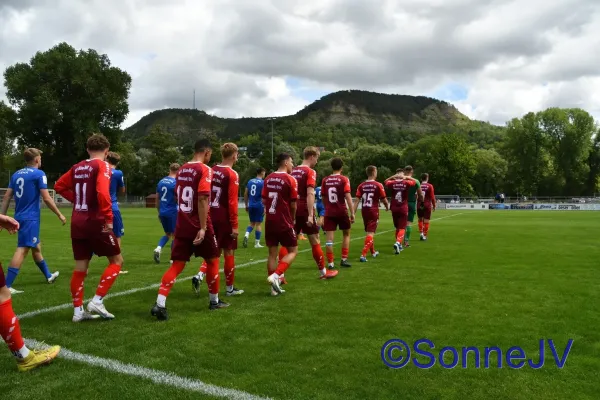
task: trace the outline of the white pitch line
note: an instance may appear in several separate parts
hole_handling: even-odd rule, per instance
[[[258,396],[239,390],[226,388],[210,384],[197,380],[176,375],[172,373],[124,363],[119,361],[76,352],[62,347],[59,357],[64,359],[83,363],[91,366],[103,368],[107,370],[122,374],[141,378],[152,381],[153,383],[166,385],[180,389],[197,392],[213,396],[237,400],[272,400],[271,398]],[[42,343],[32,339],[25,339],[27,346],[34,348],[47,348],[48,346]]]
[[[18,316],[20,320],[33,317],[41,314],[53,312],[73,307],[71,303],[66,303],[52,307],[43,308],[22,314]],[[114,293],[109,293],[105,298],[111,298],[124,296],[147,290],[156,289],[160,287],[160,283],[147,286],[136,288]],[[267,258],[236,265],[235,269],[243,268],[262,263],[267,263]],[[452,217],[466,213],[467,212],[462,212],[430,220],[432,221],[436,221]],[[177,282],[181,282],[191,280],[193,276],[177,279]],[[392,232],[395,230],[387,230],[374,234],[376,235],[380,235]],[[363,240],[365,236],[351,239],[350,241]],[[309,249],[300,250],[298,253],[302,253],[312,251],[310,247]],[[85,300],[86,303],[92,298]],[[223,272],[222,268],[219,272]]]

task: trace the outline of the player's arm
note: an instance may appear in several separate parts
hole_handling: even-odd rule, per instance
[[[13,218],[3,214],[1,215],[0,216],[0,230],[5,229],[10,233],[8,234],[13,234],[17,232],[19,230],[20,226],[19,227],[19,222],[17,221]]]
[[[431,184],[430,187],[430,193],[432,206],[432,210],[435,210],[437,205],[434,191],[434,188]]]
[[[75,203],[75,194],[73,189],[72,173],[70,169],[69,171],[62,175],[55,184],[54,190],[71,203]]]
[[[96,186],[99,209],[100,214],[103,216],[105,223],[105,230],[108,231],[113,229],[113,222],[112,203],[110,195],[110,183],[111,171],[106,162],[98,161],[99,169],[96,178]]]
[[[12,188],[8,188],[3,198],[1,212],[2,215],[6,215],[12,198],[13,192]]]
[[[384,181],[385,184],[389,184],[387,183],[397,179],[401,179],[405,177],[404,176],[403,173],[398,173],[388,178]]]
[[[416,181],[417,185],[417,191],[418,201],[423,202],[424,200],[424,194],[421,188],[421,185],[419,181]]]
[[[354,200],[353,208],[353,213],[356,214],[358,209],[359,202],[362,196],[361,190],[360,186],[357,190],[356,194],[356,198]]]
[[[378,188],[380,188],[380,200],[381,202],[384,206],[386,211],[390,210],[389,209],[389,204],[384,187],[382,185]]]
[[[64,226],[66,222],[66,220],[65,216],[60,212],[54,201],[50,195],[47,189],[42,189],[41,188],[40,193],[44,202],[49,209],[57,216],[62,223]]]
[[[297,183],[296,179],[290,176],[289,175],[290,187],[291,185],[290,196],[290,208],[292,219],[292,221],[295,221],[297,209],[298,190]]]
[[[229,218],[231,226],[233,231],[233,235],[237,236],[238,232],[238,207],[239,185],[239,178],[236,172],[231,172],[229,180],[228,195],[228,202]]]
[[[161,184],[157,185],[156,194],[156,206],[157,212],[160,216],[160,202],[161,204],[160,194],[161,190],[160,189],[160,185]]]
[[[245,209],[247,213],[249,209],[249,194],[247,186],[244,191],[244,199]]]

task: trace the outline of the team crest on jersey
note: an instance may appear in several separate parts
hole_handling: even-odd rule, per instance
[[[33,243],[37,243],[38,239],[37,237],[33,237],[32,240]]]

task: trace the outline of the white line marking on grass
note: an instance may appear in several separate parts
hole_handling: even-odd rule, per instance
[[[116,360],[108,359],[76,352],[62,348],[59,357],[64,359],[83,363],[91,366],[98,367],[121,374],[138,377],[152,381],[153,383],[166,385],[177,388],[201,393],[213,396],[239,400],[271,400],[270,398],[258,396],[239,390],[226,388],[206,383],[199,380],[178,376],[173,373],[156,370],[131,364],[126,364]],[[48,346],[32,339],[25,339],[27,346],[35,348],[47,348]]]
[[[36,310],[19,315],[18,318],[21,319],[30,318],[41,314],[48,313],[70,308],[72,307],[72,303],[65,303],[60,305]],[[147,286],[136,288],[114,293],[109,293],[105,298],[111,298],[129,295],[139,292],[159,288],[160,283]],[[262,259],[258,260],[252,261],[237,265],[235,269],[243,268],[262,263],[266,263],[268,259]],[[430,221],[436,221],[464,214],[468,212],[462,212],[438,218],[432,219]],[[191,280],[193,276],[182,278],[178,278],[176,282],[182,282]],[[377,236],[392,232],[395,230],[387,230],[374,234]],[[303,253],[311,251],[313,250],[310,248],[301,250],[297,253]],[[364,236],[360,237],[354,238],[350,241],[362,240],[366,237]],[[86,303],[92,298],[85,300]],[[223,272],[222,268],[219,272]]]

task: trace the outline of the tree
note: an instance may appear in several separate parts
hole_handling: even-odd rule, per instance
[[[174,145],[175,142],[171,135],[164,130],[161,125],[155,125],[145,140],[145,146],[142,150],[146,150],[146,153],[138,152],[138,156],[143,160],[140,164],[142,175],[140,180],[146,192],[145,194],[153,193],[154,188],[159,180],[168,174],[170,164],[175,162],[182,163],[184,158],[181,153]]]
[[[476,174],[473,178],[473,185],[475,193],[481,197],[494,195],[502,190],[508,167],[507,162],[494,150],[477,149],[474,153]]]
[[[383,174],[387,171],[394,171],[401,166],[401,153],[390,146],[382,146],[366,145],[358,148],[352,155],[350,160],[351,168],[350,178],[352,187],[356,187],[362,181],[366,178],[366,167],[370,165],[377,166],[380,180],[386,179],[389,175]]]
[[[37,147],[44,151],[44,161],[47,170],[57,172],[64,171],[78,160],[86,156],[85,143],[91,133],[100,132],[106,135],[113,144],[119,140],[119,129],[129,112],[127,100],[132,78],[120,69],[112,66],[107,55],[99,54],[94,50],[78,51],[66,43],[61,43],[45,52],[37,52],[28,63],[18,63],[7,68],[3,75],[9,102],[16,110],[17,118],[13,129],[21,145]]]
[[[16,116],[14,111],[2,101],[0,101],[0,170],[5,169],[5,157],[11,154],[12,144],[11,142],[14,138],[14,124],[16,121]]]

